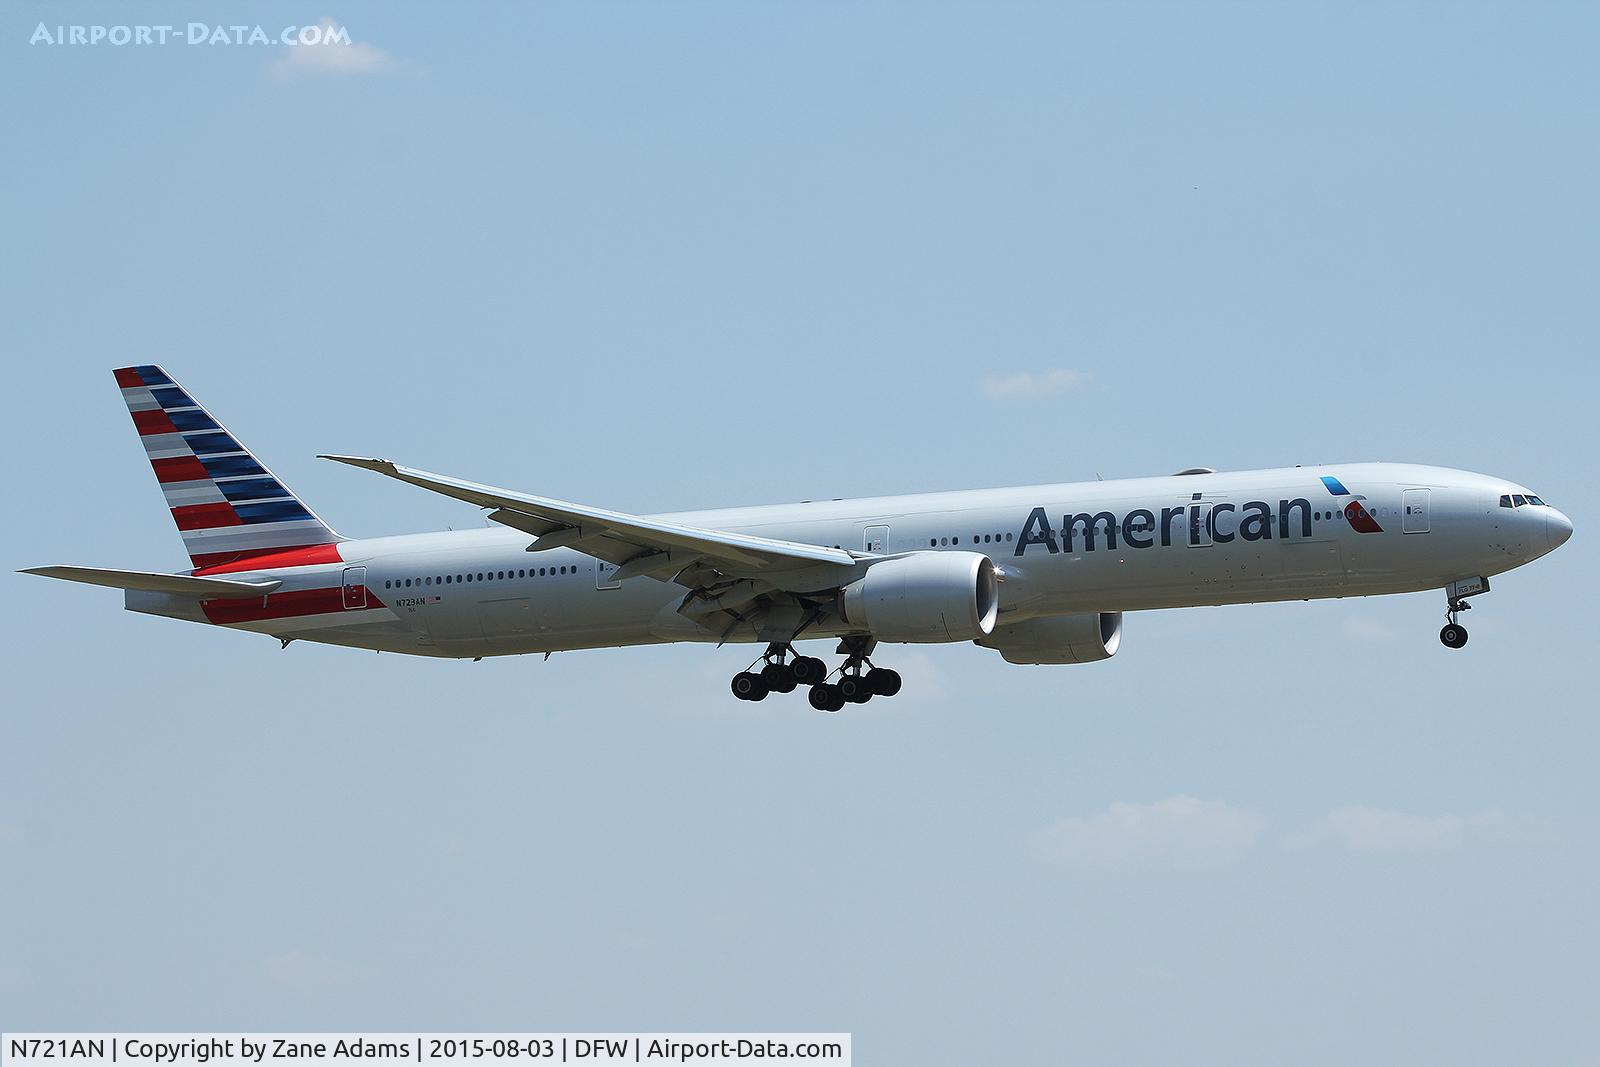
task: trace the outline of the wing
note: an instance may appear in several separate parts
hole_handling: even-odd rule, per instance
[[[66,566],[48,566],[26,569],[20,572],[112,588],[160,592],[206,599],[239,599],[262,596],[282,586],[282,581],[275,579],[253,582],[175,574]]]
[[[335,455],[322,457],[366,469],[491,510],[490,519],[537,537],[529,551],[568,547],[620,566],[614,577],[619,580],[640,575],[675,580],[693,589],[704,589],[746,578],[765,588],[804,591],[833,588],[849,580],[869,557],[840,549],[696,527],[520,493],[401,466],[387,460]]]

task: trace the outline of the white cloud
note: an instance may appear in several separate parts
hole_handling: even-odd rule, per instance
[[[1257,843],[1266,821],[1255,813],[1219,802],[1180,795],[1149,803],[1115,802],[1103,811],[1090,816],[1065,818],[1044,832],[1044,848],[1051,855],[1074,865],[1101,867],[1147,860],[1164,860],[1186,865],[1212,865],[1236,858]]]
[[[361,74],[382,72],[395,66],[393,58],[383,50],[371,44],[351,41],[347,30],[334,19],[324,18],[318,23],[325,41],[332,35],[334,43],[298,44],[283,46],[283,56],[274,65],[274,71],[281,76],[288,77],[305,74]]]
[[[1089,380],[1088,373],[1069,369],[1057,369],[1038,373],[1018,373],[1007,375],[985,377],[980,384],[984,392],[992,399],[1007,399],[1065,392],[1079,387]]]
[[[1302,847],[1332,841],[1354,852],[1388,854],[1441,852],[1472,844],[1499,843],[1546,843],[1556,837],[1552,828],[1540,820],[1509,816],[1496,810],[1465,816],[1449,814],[1419,815],[1368,806],[1354,805],[1336,808],[1307,830],[1286,839],[1291,846]]]
[[[1463,833],[1462,820],[1455,815],[1422,816],[1363,806],[1347,806],[1332,810],[1319,825],[1320,832],[1353,850],[1367,852],[1409,852],[1453,847],[1459,843]]]

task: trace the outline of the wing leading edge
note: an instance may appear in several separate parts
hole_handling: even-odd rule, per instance
[[[689,568],[708,567],[721,577],[762,579],[779,588],[789,584],[784,576],[801,577],[793,572],[823,572],[804,584],[828,585],[845,579],[863,560],[842,549],[702,528],[515,492],[403,466],[389,460],[324,454],[319,457],[365,469],[491,510],[490,519],[537,537],[529,552],[568,547],[619,566],[618,580],[639,575],[671,580]],[[696,587],[706,583],[695,579],[684,583]]]

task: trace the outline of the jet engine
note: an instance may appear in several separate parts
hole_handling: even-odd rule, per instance
[[[1015,664],[1064,664],[1085,663],[1108,659],[1117,652],[1122,634],[1122,612],[1100,612],[1038,618],[1007,625],[976,641],[979,645],[997,650],[1007,662]]]
[[[839,600],[839,612],[850,626],[862,628],[883,641],[922,643],[973,640],[988,636],[994,629],[1000,605],[994,563],[984,554],[964,552],[920,552],[872,564],[862,578],[843,588]]]

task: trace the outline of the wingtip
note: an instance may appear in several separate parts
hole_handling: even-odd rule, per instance
[[[20,569],[15,573],[54,578],[63,578],[71,572],[72,568],[65,565],[52,565]]]
[[[377,471],[393,468],[394,464],[388,460],[377,458],[353,456],[334,454],[318,454],[317,458],[323,459]]]

